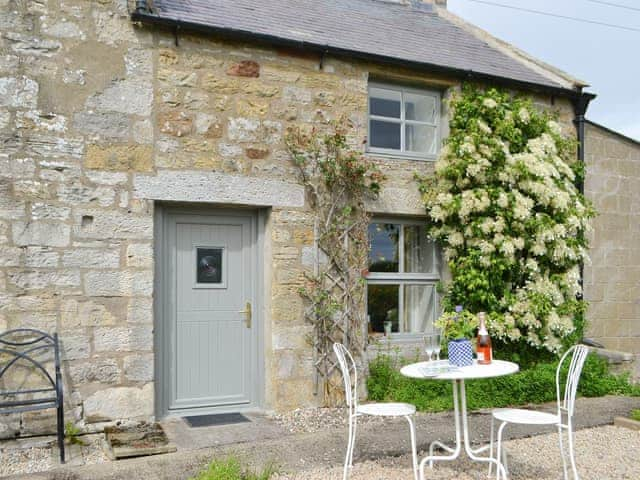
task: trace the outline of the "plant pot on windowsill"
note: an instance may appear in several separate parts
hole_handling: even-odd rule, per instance
[[[459,367],[468,366],[473,364],[473,350],[471,340],[464,338],[448,341],[448,355],[449,363]]]

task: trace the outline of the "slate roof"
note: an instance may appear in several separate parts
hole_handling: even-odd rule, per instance
[[[276,43],[293,44],[302,47],[324,48],[331,53],[353,54],[377,60],[438,69],[462,76],[475,75],[478,79],[489,78],[505,79],[526,85],[569,91],[567,87],[544,75],[446,18],[429,4],[413,1],[409,6],[381,0],[152,0],[152,15],[133,14],[133,19],[168,24],[176,22],[202,30],[207,29],[240,37],[244,34]]]

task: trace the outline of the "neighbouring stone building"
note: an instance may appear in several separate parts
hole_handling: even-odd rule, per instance
[[[434,247],[425,242],[421,224],[424,213],[413,174],[430,172],[446,129],[446,97],[466,79],[532,94],[540,106],[557,109],[566,134],[575,135],[574,118],[581,118],[592,95],[582,93],[584,84],[498,41],[446,12],[446,2],[363,0],[246,0],[220,3],[213,9],[178,0],[133,1],[119,0],[0,0],[0,330],[22,326],[58,332],[62,343],[68,419],[90,424],[117,419],[159,418],[172,413],[287,409],[315,404],[311,356],[298,288],[313,262],[312,216],[282,140],[288,126],[318,126],[344,116],[353,123],[352,143],[364,147],[389,178],[379,200],[369,206],[375,217],[372,234],[391,231],[399,237],[403,259],[396,273],[370,278],[370,289],[392,296],[398,304],[394,338],[409,344],[438,311],[435,286],[440,274]],[[589,149],[589,161],[605,174],[635,175],[630,162],[597,159],[601,150],[618,156],[618,146]],[[2,436],[39,429],[54,417],[46,412],[16,417],[3,426]],[[634,210],[632,197],[603,198],[614,208]],[[616,250],[606,254],[624,263],[638,256],[629,238],[629,257]],[[391,248],[388,234],[375,239],[381,257]],[[382,320],[371,313],[371,330],[380,331]],[[637,305],[623,315],[637,315]],[[594,296],[601,283],[592,280]],[[588,182],[589,193],[600,188]]]
[[[590,303],[588,312],[589,326],[588,335],[611,349],[640,355],[640,150],[639,142],[592,122],[587,122],[585,148],[587,171],[585,193],[594,203],[599,215],[594,219],[590,250],[591,264],[585,266],[584,288],[586,297]]]

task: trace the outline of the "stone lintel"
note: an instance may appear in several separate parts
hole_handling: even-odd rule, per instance
[[[152,200],[190,202],[235,204],[242,205],[283,207],[304,207],[304,188],[300,185],[281,181],[211,172],[183,171],[166,170],[158,172],[157,176],[143,175],[134,175],[134,197]]]

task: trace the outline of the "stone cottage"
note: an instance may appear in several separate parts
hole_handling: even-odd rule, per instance
[[[585,136],[585,160],[588,172],[585,184],[585,193],[593,202],[599,214],[594,220],[590,251],[591,263],[585,266],[584,281],[584,293],[590,304],[588,312],[589,328],[588,335],[610,349],[633,354],[640,359],[640,241],[640,163],[640,142],[591,121],[587,121]],[[636,360],[635,377],[640,379],[640,362]]]
[[[353,137],[389,178],[379,199],[371,204],[373,255],[398,254],[397,271],[369,276],[369,286],[397,299],[398,321],[393,327],[393,341],[411,343],[438,312],[435,284],[441,275],[434,246],[424,240],[423,211],[413,173],[429,174],[447,128],[446,97],[465,80],[500,86],[532,95],[538,104],[559,110],[566,133],[583,132],[584,113],[592,96],[581,91],[585,84],[534,59],[455,17],[446,10],[446,0],[244,0],[200,2],[177,0],[0,0],[0,330],[22,326],[59,332],[62,344],[68,419],[93,423],[116,419],[159,418],[172,414],[288,409],[315,404],[310,348],[298,289],[312,262],[312,214],[283,143],[283,134],[290,125],[315,125],[346,115],[354,125]],[[4,435],[41,428],[53,414],[25,414],[4,427]],[[399,238],[400,252],[390,252],[389,231]],[[383,329],[371,306],[371,331]]]

